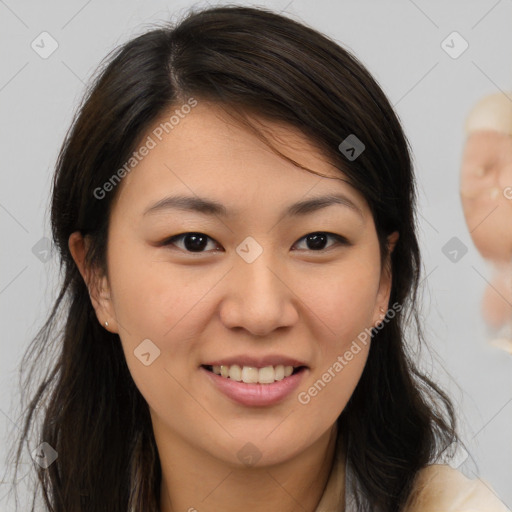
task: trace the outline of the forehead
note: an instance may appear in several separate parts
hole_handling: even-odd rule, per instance
[[[251,123],[269,139],[270,144],[287,157],[319,174],[308,172],[277,154],[251,130],[231,117],[225,110],[213,103],[198,101],[197,105],[186,114],[174,115],[179,106],[169,109],[142,135],[136,148],[151,147],[121,182],[117,200],[134,207],[142,201],[162,199],[168,193],[178,192],[190,195],[205,196],[242,207],[265,201],[269,208],[274,201],[281,204],[291,198],[298,199],[305,196],[339,192],[348,195],[363,211],[366,207],[364,197],[346,182],[346,178],[312,142],[297,129],[286,124],[250,117]]]

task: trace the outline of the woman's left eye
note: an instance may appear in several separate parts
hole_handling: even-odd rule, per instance
[[[173,236],[163,241],[160,245],[164,246],[177,245],[177,241],[183,241],[183,246],[178,248],[194,253],[209,252],[203,250],[208,244],[208,240],[218,243],[213,239],[204,233],[190,232]],[[317,252],[327,249],[325,246],[329,238],[334,239],[336,243],[332,245],[350,245],[349,241],[343,236],[327,232],[313,232],[301,238],[295,245],[304,240],[308,246],[305,250],[309,250]],[[218,249],[213,250],[218,251]]]
[[[333,245],[349,245],[348,241],[345,237],[333,233],[325,232],[313,232],[301,238],[299,241],[304,240],[309,246],[306,250],[320,251],[325,249],[326,241],[330,238],[335,240],[337,242]]]

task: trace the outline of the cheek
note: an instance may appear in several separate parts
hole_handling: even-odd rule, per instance
[[[156,251],[133,245],[132,249],[118,250],[126,247],[112,240],[110,244],[112,248],[109,254],[109,273],[116,316],[126,331],[147,337],[153,336],[157,339],[161,339],[173,329],[180,329],[180,323],[214,284],[214,277],[206,273],[201,278],[199,267],[191,268],[180,267],[167,262],[161,254],[156,256]]]
[[[316,318],[317,330],[315,334],[316,358],[309,377],[299,391],[297,399],[306,416],[303,421],[320,432],[337,419],[345,407],[359,381],[367,360],[371,340],[370,336],[380,275],[380,262],[374,252],[368,253],[361,252],[329,274],[329,278],[318,279],[315,286],[311,278],[308,288],[310,293],[307,302],[315,313],[309,318]],[[308,284],[307,280],[304,284],[304,290]]]
[[[119,326],[119,334],[128,367],[135,384],[153,410],[166,411],[171,403],[175,407],[185,410],[190,406],[190,397],[180,386],[189,387],[188,380],[196,347],[193,341],[200,327],[194,316],[200,309],[197,304],[206,292],[204,288],[208,283],[200,279],[193,281],[190,277],[190,273],[155,258],[142,248],[132,247],[112,239],[109,257],[109,275],[116,318]]]
[[[211,318],[211,311],[203,303],[222,275],[204,266],[180,266],[170,263],[165,254],[155,255],[156,251],[123,243],[113,237],[109,242],[111,249],[109,253],[109,274],[115,313],[119,326],[119,333],[128,366],[138,388],[150,403],[160,395],[160,390],[173,389],[175,396],[179,395],[179,387],[168,371],[184,384],[196,368],[197,352],[201,346],[197,343]],[[139,347],[148,338],[156,348],[149,344],[149,350],[159,355],[149,366],[145,366],[137,356],[140,352]],[[149,360],[154,360],[151,352]]]
[[[363,341],[356,339],[348,343],[339,343],[333,351],[326,356],[321,365],[313,369],[311,376],[299,392],[297,398],[303,413],[302,424],[320,433],[335,422],[346,406],[359,381],[367,360],[370,344],[369,334]]]
[[[360,251],[355,251],[351,257],[345,259],[320,275],[312,272],[297,282],[297,293],[308,307],[309,312],[325,330],[324,334],[317,339],[323,339],[327,333],[327,339],[333,340],[336,348],[342,348],[343,344],[352,339],[363,329],[372,324],[376,298],[378,290],[380,274],[380,264],[377,247],[377,254]],[[334,343],[327,343],[327,349],[332,349]]]

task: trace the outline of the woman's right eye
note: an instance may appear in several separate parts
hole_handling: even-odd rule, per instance
[[[208,245],[207,241],[210,240],[216,243],[212,238],[207,235],[203,233],[195,232],[189,232],[173,236],[164,240],[158,245],[165,246],[170,246],[174,245],[187,252],[199,253],[204,252],[208,252],[203,250]],[[177,243],[175,243],[182,240],[183,244],[180,248]],[[219,249],[215,249],[216,252]]]

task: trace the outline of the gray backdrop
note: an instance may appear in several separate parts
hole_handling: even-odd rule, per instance
[[[472,477],[475,471],[488,481],[505,503],[512,508],[512,356],[485,344],[485,327],[480,315],[480,300],[491,269],[474,248],[463,217],[459,195],[459,168],[464,138],[462,127],[469,108],[481,97],[494,92],[512,90],[512,0],[437,1],[415,0],[377,1],[277,0],[246,5],[264,5],[289,14],[324,32],[355,53],[372,72],[396,108],[412,146],[418,181],[420,216],[420,240],[424,263],[424,319],[427,339],[437,356],[423,353],[423,363],[449,389],[457,405],[464,439],[477,466],[462,456],[459,468]],[[0,55],[1,154],[0,223],[2,229],[0,295],[2,326],[0,369],[0,427],[2,460],[20,426],[17,385],[18,365],[22,352],[45,318],[55,296],[58,275],[55,255],[47,251],[46,237],[50,236],[47,208],[53,166],[62,141],[87,82],[100,60],[115,46],[150,27],[151,23],[179,15],[193,2],[163,0],[143,1],[56,0],[48,1],[0,0]],[[456,263],[449,260],[441,249],[454,236],[469,249]],[[454,31],[458,32],[450,56],[441,43]],[[6,499],[7,485],[0,485],[0,510],[12,510]],[[466,40],[469,46],[460,56]]]

